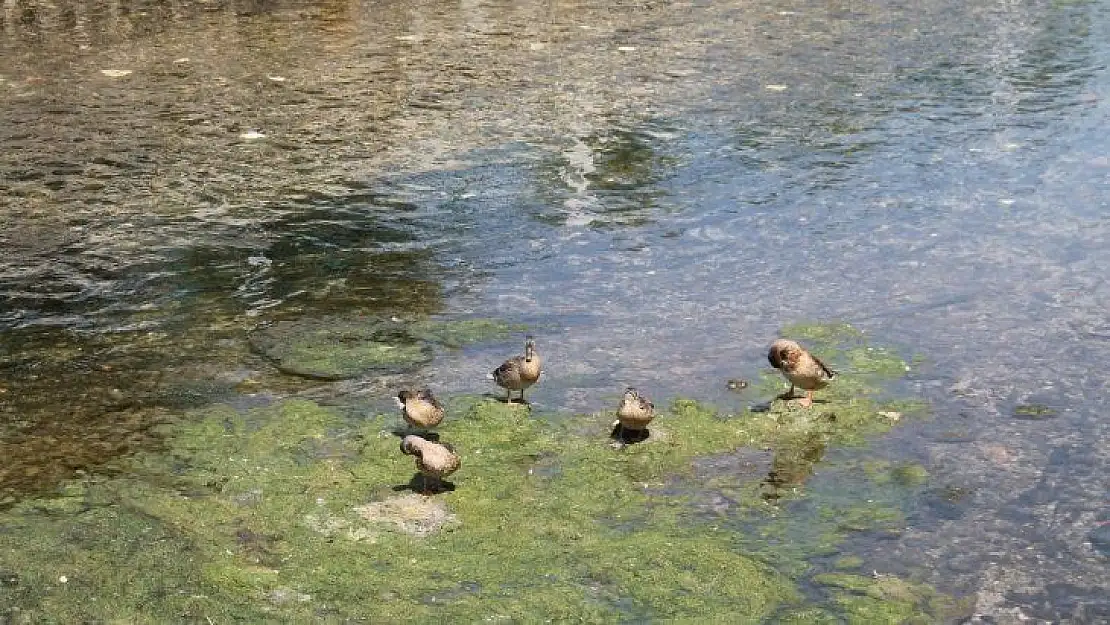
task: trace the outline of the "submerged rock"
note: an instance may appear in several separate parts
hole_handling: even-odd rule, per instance
[[[432,360],[432,344],[453,348],[506,338],[515,330],[523,329],[500,320],[482,318],[445,321],[426,319],[412,322],[371,318],[361,319],[344,319],[327,318],[278,322],[255,331],[249,338],[253,350],[269,359],[283,373],[312,379],[341,380],[368,374],[392,374],[408,372]]]
[[[523,331],[525,326],[515,326],[497,319],[476,318],[451,321],[441,321],[423,320],[412,323],[409,330],[413,336],[431,342],[454,348],[481,342],[499,340],[507,338],[515,331]]]
[[[399,373],[412,370],[432,359],[431,349],[409,335],[403,326],[391,325],[387,322],[370,320],[364,322],[348,320],[325,320],[281,321],[256,332],[249,339],[254,350],[270,359],[278,369],[285,373],[314,379],[341,380],[369,373]]]
[[[1090,532],[1089,539],[1093,547],[1104,556],[1110,557],[1110,521],[1103,523]]]
[[[1058,414],[1057,410],[1047,405],[1038,403],[1023,403],[1015,406],[1012,412],[1013,417],[1020,420],[1030,420],[1037,421],[1055,418]]]

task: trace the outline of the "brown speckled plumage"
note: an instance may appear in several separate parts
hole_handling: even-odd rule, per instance
[[[459,456],[450,445],[427,440],[415,435],[408,435],[403,438],[400,447],[403,454],[415,456],[416,469],[423,475],[425,491],[431,490],[427,482],[427,478],[431,478],[433,485],[438,486],[439,480],[455,472],[460,466],[461,462]]]
[[[397,401],[405,421],[410,427],[424,429],[434,428],[443,421],[445,414],[444,409],[428,388],[423,388],[418,391],[402,390],[397,396]]]
[[[524,402],[524,391],[539,380],[541,372],[542,361],[535,348],[535,343],[533,338],[529,336],[526,341],[524,355],[511,358],[507,360],[491,373],[495,382],[507,391],[507,402],[512,403],[512,391],[519,390],[521,394],[520,399]]]
[[[777,339],[772,345],[768,354],[768,359],[771,365],[782,372],[785,377],[791,382],[791,388],[788,397],[793,397],[795,386],[801,388],[807,392],[806,397],[799,401],[804,407],[812,404],[814,391],[826,387],[829,381],[835,377],[836,373],[796,342],[788,339]]]
[[[644,430],[654,418],[654,406],[647,398],[641,395],[634,388],[630,387],[624,391],[617,413],[620,426],[628,430]]]

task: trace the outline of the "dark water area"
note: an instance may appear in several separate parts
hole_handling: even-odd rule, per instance
[[[972,602],[970,622],[1100,623],[1109,621],[1110,436],[1102,403],[1110,392],[1110,283],[1110,134],[1110,9],[1105,2],[645,3],[531,2],[39,2],[5,0],[0,7],[0,462],[0,505],[45,492],[82,471],[112,471],[114,460],[159,444],[154,428],[210,402],[242,402],[244,380],[270,397],[297,395],[355,410],[385,410],[397,382],[430,382],[445,395],[490,391],[485,372],[518,347],[518,337],[470,349],[441,351],[417,373],[322,382],[285,376],[250,346],[251,333],[276,322],[324,318],[496,318],[531,328],[545,357],[545,379],[529,393],[538,417],[608,408],[627,384],[650,390],[653,398],[694,397],[734,410],[765,398],[726,389],[727,378],[759,378],[768,344],[787,324],[845,321],[913,363],[907,378],[891,391],[926,400],[930,417],[902,425],[864,448],[817,453],[807,487],[821,494],[866,459],[923,465],[929,481],[905,507],[907,526],[892,534],[860,534],[853,549],[878,572],[912,576]]]

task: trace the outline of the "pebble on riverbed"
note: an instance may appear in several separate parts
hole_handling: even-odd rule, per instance
[[[1095,550],[1104,556],[1110,558],[1110,521],[1105,521],[1089,533],[1088,537]]]

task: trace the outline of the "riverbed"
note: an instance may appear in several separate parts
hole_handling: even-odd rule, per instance
[[[961,3],[643,2],[111,2],[100,4],[7,0],[0,16],[0,448],[7,459],[0,499],[6,506],[50,494],[77,477],[121,471],[121,460],[160,449],[168,425],[215,404],[245,408],[293,397],[350,410],[387,413],[399,384],[429,384],[446,397],[495,391],[485,375],[533,334],[545,359],[544,379],[529,394],[532,418],[556,422],[612,408],[625,385],[647,390],[660,406],[682,397],[738,412],[771,400],[758,392],[770,340],[797,324],[847,324],[874,346],[898,353],[909,369],[882,392],[922,401],[929,409],[860,446],[829,451],[806,484],[816,498],[839,474],[836,468],[870,460],[924,467],[929,479],[906,503],[899,532],[861,532],[850,548],[876,574],[912,578],[966,603],[959,617],[974,622],[1098,623],[1108,620],[1109,432],[1101,403],[1110,389],[1103,367],[1110,358],[1109,220],[1110,23],[1104,2]],[[250,338],[279,323],[480,319],[503,321],[505,333],[462,349],[438,344],[430,361],[415,369],[325,381],[283,372]],[[743,394],[726,387],[735,377],[754,382]]]

